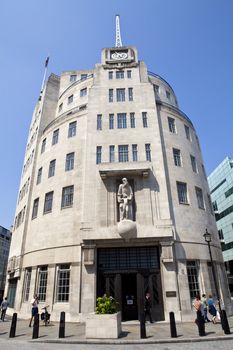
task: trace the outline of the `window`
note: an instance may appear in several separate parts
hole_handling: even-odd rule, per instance
[[[130,126],[131,128],[135,128],[135,113],[131,112],[133,113],[130,113]]]
[[[159,86],[157,85],[152,85],[154,86],[154,90],[158,95],[159,93]]]
[[[176,166],[180,166],[180,167],[182,166],[181,157],[181,153],[179,149],[177,149],[173,148],[173,153],[174,163]]]
[[[113,102],[113,89],[109,89],[109,102]]]
[[[166,95],[167,99],[169,99],[170,101],[171,95],[169,91],[166,91]]]
[[[190,142],[191,140],[190,128],[186,125],[184,125],[186,137]]]
[[[219,239],[222,240],[224,240],[223,230],[221,229],[219,230],[218,231]]]
[[[48,271],[47,266],[43,266],[39,268],[38,275],[38,285],[37,292],[38,298],[40,302],[45,302],[46,300],[47,281],[47,277]]]
[[[26,268],[28,269],[25,269],[24,288],[24,290],[23,301],[26,302],[29,300],[30,285],[31,279],[31,275],[32,269],[30,268]]]
[[[62,102],[59,106],[59,112],[61,112],[63,107],[63,103]]]
[[[113,71],[109,71],[108,74],[109,81],[110,80],[114,79],[113,78]]]
[[[190,155],[191,164],[193,172],[198,173],[197,165],[196,160],[196,158],[194,156]]]
[[[117,102],[124,102],[125,100],[125,89],[123,88],[118,88],[117,90],[116,88],[117,96]]]
[[[46,213],[48,213],[52,211],[53,195],[53,191],[49,192],[45,194],[44,211],[44,215]]]
[[[109,129],[114,129],[114,114],[109,114]]]
[[[96,149],[96,164],[100,164],[101,163],[102,151],[102,146],[97,146]]]
[[[87,88],[84,88],[80,90],[80,97],[86,96],[87,94]]]
[[[117,116],[117,127],[120,128],[118,129],[127,128],[127,126],[126,113],[118,113]]]
[[[120,71],[116,71],[116,79],[124,79],[124,71],[122,70]]]
[[[73,95],[72,95],[68,97],[68,104],[71,104],[73,101]]]
[[[133,144],[132,147],[132,157],[133,161],[137,161],[138,159],[138,155],[137,144]]]
[[[57,275],[56,294],[56,302],[67,302],[69,301],[69,297],[70,279],[70,265],[59,265],[57,271]]]
[[[227,198],[231,195],[233,194],[233,187],[232,187],[225,192],[225,197]]]
[[[97,130],[102,130],[102,116],[103,115],[99,114],[97,116]]]
[[[202,165],[202,171],[205,178],[207,178],[205,168],[203,164]]]
[[[73,186],[68,186],[63,188],[62,191],[62,199],[61,208],[70,207],[73,205],[73,200],[74,186],[72,185]]]
[[[208,202],[210,211],[213,216],[214,212],[213,214],[213,208],[210,195],[208,194],[207,193]]]
[[[74,122],[69,123],[68,134],[68,138],[73,137],[76,135],[76,123],[77,125],[76,121]]]
[[[128,88],[128,91],[129,101],[133,101],[133,88]]]
[[[48,176],[49,177],[51,177],[55,175],[55,172],[56,160],[51,160],[53,161],[50,161],[49,169]]]
[[[58,129],[53,132],[52,145],[54,145],[58,143],[59,133],[59,129]]]
[[[169,131],[172,133],[176,133],[176,129],[175,120],[174,118],[168,117],[168,121]]]
[[[41,154],[44,153],[46,145],[46,137],[42,142],[41,150]]]
[[[77,75],[70,75],[70,82],[75,82],[77,78]]]
[[[128,145],[119,145],[118,148],[118,158],[119,162],[128,162]]]
[[[87,74],[81,74],[81,80],[86,80],[87,78]]]
[[[213,203],[212,201],[213,210],[217,212],[218,210],[218,206],[216,201],[214,201]]]
[[[197,187],[195,187],[196,194],[198,205],[199,208],[201,209],[205,209],[203,196],[202,189]]]
[[[109,148],[109,160],[110,162],[114,162],[115,160],[115,146],[114,145],[110,145]]]
[[[147,112],[142,112],[142,117],[143,127],[146,128],[148,127],[147,116]]]
[[[127,78],[130,79],[132,78],[132,71],[131,70],[127,70]]]
[[[177,182],[178,199],[180,204],[188,204],[187,188],[187,184],[182,182]]]
[[[151,148],[150,144],[145,144],[146,159],[147,161],[151,161]]]
[[[190,298],[193,299],[195,298],[197,294],[200,295],[200,291],[198,277],[198,271],[197,262],[195,261],[187,261],[187,273],[189,289],[190,294]]]
[[[73,169],[74,167],[74,152],[67,154],[66,157],[65,171],[69,171]]]
[[[36,218],[38,214],[39,199],[40,198],[36,198],[34,201],[33,206],[32,215],[32,219]]]
[[[37,180],[36,184],[40,184],[41,183],[42,175],[42,166],[39,170],[38,168],[37,179]]]

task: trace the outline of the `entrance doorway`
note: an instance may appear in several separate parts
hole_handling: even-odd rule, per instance
[[[122,274],[121,276],[122,288],[122,320],[134,320],[138,319],[137,295],[137,281],[136,274]]]
[[[97,296],[102,296],[105,294],[114,297],[119,304],[119,309],[122,314],[122,320],[137,320],[142,312],[144,312],[144,301],[145,295],[148,291],[151,296],[152,306],[151,313],[154,321],[160,320],[164,320],[164,312],[159,261],[159,251],[157,246],[149,247],[136,247],[114,248],[102,248],[98,249],[97,257]]]

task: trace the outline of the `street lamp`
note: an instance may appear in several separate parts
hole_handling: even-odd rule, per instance
[[[230,334],[230,330],[225,310],[222,310],[221,307],[219,291],[217,282],[215,270],[214,266],[213,261],[210,244],[211,240],[212,242],[212,237],[206,228],[205,234],[204,232],[203,236],[208,245],[209,252],[212,270],[212,271],[214,282],[216,293],[217,298],[219,306],[219,312],[220,310],[222,328],[223,328],[225,334]]]
[[[221,311],[220,297],[219,292],[217,282],[215,270],[214,266],[213,261],[211,250],[210,243],[212,240],[211,234],[209,233],[207,229],[203,235],[208,245],[209,252],[211,264],[212,271],[214,282],[216,292],[216,296],[218,301],[219,307],[220,313]]]

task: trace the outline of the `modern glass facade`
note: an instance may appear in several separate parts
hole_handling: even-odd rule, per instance
[[[7,264],[10,246],[11,238],[11,232],[5,228],[1,226],[0,227],[0,293],[3,297],[4,288],[5,286],[6,274]]]
[[[233,159],[228,157],[223,160],[223,161],[210,175],[208,179],[213,207],[216,219],[219,236],[221,242],[226,270],[227,272],[230,290],[233,296]]]

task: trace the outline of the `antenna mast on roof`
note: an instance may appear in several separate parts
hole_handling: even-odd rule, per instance
[[[120,30],[120,16],[118,15],[116,15],[116,36],[115,47],[122,47],[121,35]]]

